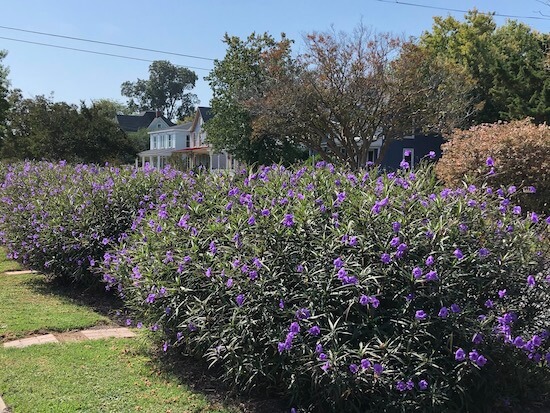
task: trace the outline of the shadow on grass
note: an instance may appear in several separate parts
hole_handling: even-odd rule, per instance
[[[166,353],[150,350],[150,355],[152,362],[152,367],[157,371],[177,377],[179,381],[193,390],[204,394],[210,401],[220,403],[244,413],[278,413],[291,411],[282,396],[278,395],[273,391],[254,391],[249,394],[239,394],[233,390],[219,378],[221,371],[215,368],[209,369],[207,364],[204,360],[184,355],[174,351]]]
[[[38,294],[54,296],[62,300],[67,300],[75,304],[87,307],[102,315],[108,317],[115,323],[122,325],[124,317],[124,306],[122,300],[111,292],[105,291],[104,286],[98,285],[86,286],[75,283],[68,283],[64,280],[57,278],[40,277],[31,280],[25,283],[27,287]]]

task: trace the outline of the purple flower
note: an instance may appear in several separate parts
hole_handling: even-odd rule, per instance
[[[280,298],[279,303],[278,305],[280,309],[284,309],[285,306],[284,303],[283,299],[281,299]]]
[[[498,293],[499,298],[501,298],[501,299],[505,297],[507,293],[507,290],[505,289],[501,290],[499,290]]]
[[[390,242],[390,246],[393,248],[397,247],[400,243],[400,238],[398,237],[394,237]]]
[[[385,264],[389,264],[391,261],[391,256],[387,253],[383,253],[381,256],[381,262]]]
[[[255,225],[256,221],[255,217],[252,215],[251,215],[248,220],[248,225],[252,226]]]
[[[472,339],[472,342],[475,344],[480,344],[483,340],[483,335],[480,333],[475,333]]]
[[[330,364],[327,360],[321,367],[321,369],[325,372],[329,370],[330,368]]]
[[[284,342],[279,342],[278,345],[277,344],[279,354],[282,354],[284,351],[286,346]]]
[[[395,387],[399,392],[403,392],[406,391],[407,388],[405,382],[402,381],[402,380],[398,380],[400,381],[397,381]]]
[[[367,296],[365,295],[361,295],[359,299],[359,303],[363,306],[365,306],[367,305],[369,301]]]
[[[419,320],[423,320],[428,317],[424,310],[417,310],[415,314],[415,318]]]
[[[530,287],[534,287],[536,283],[535,279],[533,275],[529,275],[527,278],[527,285]]]
[[[153,303],[155,301],[156,295],[157,294],[151,293],[150,293],[146,299],[146,303]]]
[[[477,350],[473,349],[469,354],[468,356],[471,361],[475,362],[478,358],[480,356]]]
[[[352,374],[356,374],[358,372],[359,368],[356,364],[350,364],[349,366],[349,370]]]
[[[393,222],[392,225],[392,230],[397,233],[397,231],[398,233],[401,227],[401,223],[399,222]]]
[[[437,271],[433,270],[430,270],[426,275],[426,280],[430,281],[434,281],[438,280],[438,276]]]
[[[227,278],[226,285],[227,288],[231,288],[233,286],[234,282],[232,278],[229,278],[228,280]]]
[[[292,322],[289,328],[289,331],[296,334],[300,332],[300,327],[298,322]]]
[[[419,279],[422,276],[423,272],[421,268],[420,267],[416,267],[412,270],[412,274],[415,279]]]
[[[494,305],[492,300],[488,299],[489,300],[486,300],[484,305],[485,305],[486,308],[493,308]]]
[[[486,160],[486,164],[488,167],[492,167],[494,166],[494,162],[492,158],[490,157],[489,156]]]
[[[268,209],[262,209],[261,211],[261,215],[265,217],[270,215],[270,210]]]
[[[245,298],[243,294],[239,294],[236,298],[236,302],[239,307],[241,307],[243,305]]]
[[[355,246],[357,245],[358,241],[358,240],[357,236],[351,236],[349,239],[349,245],[354,247]]]
[[[461,310],[459,306],[457,304],[453,303],[450,308],[453,313],[459,313]]]
[[[433,265],[434,263],[434,259],[432,255],[431,255],[427,257],[425,263],[427,267],[428,265],[428,267]]]
[[[296,318],[299,320],[306,320],[311,317],[311,313],[309,309],[305,308],[300,308],[302,309],[297,310],[295,314]]]
[[[312,326],[308,331],[310,335],[314,336],[318,336],[320,333],[320,329],[319,327],[315,325],[316,326]]]
[[[458,348],[455,353],[455,360],[460,361],[461,361],[465,360],[466,356],[466,355],[465,351],[461,348]]]
[[[479,355],[475,362],[479,367],[483,367],[487,362],[487,360],[483,355]]]
[[[458,260],[462,259],[463,258],[463,254],[461,250],[457,248],[453,253]]]
[[[344,265],[344,264],[343,260],[339,257],[337,257],[333,262],[334,265],[336,269],[341,269]]]
[[[439,311],[438,315],[440,318],[444,318],[448,317],[449,312],[447,307],[442,307]]]
[[[373,308],[378,308],[380,303],[380,302],[376,297],[372,296],[367,298],[369,299],[368,300],[370,304],[371,304]]]
[[[513,341],[513,345],[519,348],[523,347],[525,345],[525,341],[523,340],[521,336],[517,336]]]
[[[478,252],[479,257],[484,258],[488,256],[489,254],[489,250],[486,248],[480,248]]]
[[[287,227],[290,227],[294,225],[294,216],[291,214],[285,214],[285,216],[282,222],[283,225]]]
[[[215,255],[217,251],[217,249],[216,245],[214,241],[211,241],[209,245],[209,249],[212,255]]]
[[[378,376],[380,376],[384,370],[384,367],[381,365],[377,363],[375,363],[373,367],[374,373]]]
[[[428,387],[428,382],[425,380],[421,380],[418,382],[418,386],[421,391],[425,391]]]
[[[371,362],[367,359],[362,359],[360,363],[362,368],[366,370],[370,369],[371,367]]]

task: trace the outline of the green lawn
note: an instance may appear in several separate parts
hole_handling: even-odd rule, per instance
[[[55,331],[66,331],[76,329],[81,329],[100,324],[111,324],[110,320],[106,317],[85,306],[79,304],[70,298],[64,297],[52,289],[52,285],[41,274],[28,274],[12,275],[0,274],[0,342],[17,338],[38,332]]]
[[[156,371],[145,349],[143,340],[118,339],[32,346],[21,349],[0,349],[0,391],[4,400],[14,413],[25,412],[148,412],[152,413],[159,412],[230,412],[219,404],[210,403],[203,395],[191,392],[186,386],[179,383],[176,377]]]
[[[7,259],[7,253],[5,248],[1,247],[0,248],[0,274],[5,272],[8,271],[21,270],[22,268],[18,262],[10,260]]]

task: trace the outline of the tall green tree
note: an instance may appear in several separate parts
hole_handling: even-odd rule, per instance
[[[129,98],[128,107],[132,110],[159,110],[163,112],[166,117],[173,120],[182,118],[191,113],[197,101],[197,95],[188,92],[194,88],[197,77],[194,72],[184,67],[180,67],[173,64],[168,61],[154,61],[149,67],[149,79],[139,79],[135,82],[127,81],[121,85],[121,94]]]
[[[498,28],[492,16],[474,10],[467,13],[463,21],[450,17],[435,17],[432,30],[424,33],[421,37],[419,44],[429,52],[432,58],[437,57],[452,61],[462,66],[475,81],[474,96],[477,100],[479,111],[473,119],[474,123],[491,123],[501,120],[521,119],[530,116],[539,121],[550,121],[549,111],[550,103],[549,87],[550,75],[547,66],[550,35],[537,32],[525,24],[510,20]]]
[[[225,35],[224,40],[227,46],[226,55],[222,60],[215,61],[213,71],[205,78],[209,83],[213,92],[211,103],[214,116],[205,126],[209,142],[218,150],[226,150],[239,160],[249,163],[269,164],[275,162],[291,163],[304,155],[304,149],[300,148],[285,133],[266,131],[254,134],[253,124],[255,117],[246,104],[250,101],[257,99],[264,94],[271,67],[276,66],[280,68],[286,67],[290,59],[291,45],[292,41],[282,35],[279,41],[267,33],[261,34],[253,33],[244,40],[234,36]]]
[[[0,146],[1,148],[3,138],[4,136],[6,115],[9,108],[8,93],[9,86],[9,82],[7,77],[9,73],[9,69],[3,65],[1,63],[6,56],[7,52],[0,49]]]
[[[14,160],[28,159],[65,160],[72,162],[97,163],[110,162],[123,163],[132,161],[136,150],[127,137],[110,117],[106,116],[101,106],[81,104],[80,106],[72,105],[62,102],[54,102],[51,97],[40,96],[30,99],[24,99],[19,91],[13,91],[9,97],[11,106],[6,119],[7,129],[0,152],[0,158]]]

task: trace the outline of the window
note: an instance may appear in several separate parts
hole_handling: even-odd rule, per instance
[[[187,135],[186,138],[186,147],[189,148],[190,146],[190,135]]]
[[[157,136],[153,136],[152,139],[152,149],[156,149],[157,147]]]
[[[168,148],[172,148],[172,143],[173,145],[172,139],[172,135],[168,135]]]
[[[378,157],[379,149],[377,148],[373,148],[375,149],[371,149],[368,151],[367,160],[368,162],[372,162],[374,163]]]
[[[403,160],[409,164],[409,165],[411,169],[414,165],[414,149],[412,148],[404,148],[403,151]]]

